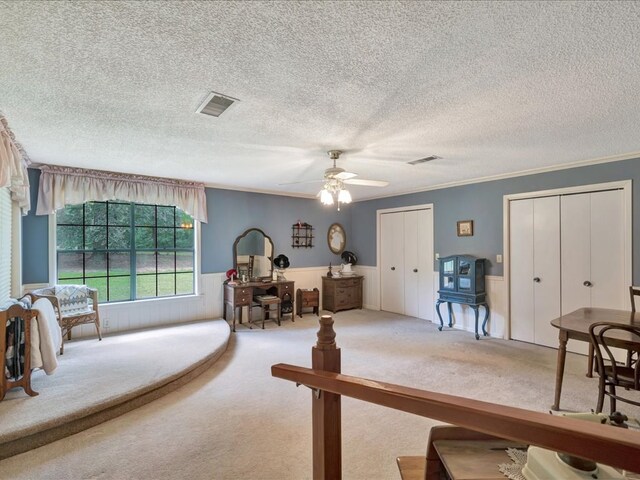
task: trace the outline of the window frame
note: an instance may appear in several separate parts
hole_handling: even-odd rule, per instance
[[[200,295],[201,242],[200,237],[201,227],[199,221],[193,219],[193,249],[177,247],[157,247],[157,229],[155,234],[156,246],[152,248],[136,248],[134,231],[136,227],[134,217],[135,205],[155,207],[155,228],[157,228],[157,207],[169,207],[175,210],[180,208],[172,205],[151,204],[116,200],[103,201],[99,200],[89,200],[82,204],[85,209],[87,203],[124,204],[131,206],[130,218],[129,223],[126,227],[131,229],[131,241],[129,249],[109,249],[108,238],[106,248],[91,250],[82,249],[76,250],[62,250],[62,252],[74,252],[82,254],[90,251],[106,253],[129,253],[130,263],[130,269],[128,275],[111,275],[107,269],[106,275],[98,277],[86,277],[84,269],[87,260],[83,259],[83,278],[101,278],[106,280],[107,290],[109,286],[109,278],[124,276],[130,277],[130,294],[133,298],[122,300],[101,300],[100,305],[109,305],[121,303],[142,302],[165,300]],[[136,256],[139,251],[148,252],[193,252],[193,292],[189,293],[158,296],[153,296],[136,298],[136,282],[134,278],[140,275],[156,275],[156,295],[158,291],[158,277],[164,273],[158,273],[158,264],[157,260],[155,272],[146,274],[137,274]],[[53,285],[58,283],[58,259],[57,238],[58,218],[57,213],[49,214],[49,283]],[[177,277],[177,272],[174,256],[174,293],[176,289]],[[175,232],[181,227],[174,225],[159,228],[170,228],[174,230],[174,246],[175,244]],[[108,215],[105,224],[95,225],[107,228],[119,225],[109,225]],[[87,224],[83,214],[83,225],[77,225],[83,229],[94,224]]]

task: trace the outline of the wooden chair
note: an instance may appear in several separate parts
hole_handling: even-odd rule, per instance
[[[636,312],[635,298],[636,296],[640,296],[640,286],[631,286],[629,287],[631,308],[632,312]]]
[[[616,401],[619,400],[640,407],[640,397],[636,400],[620,396],[616,391],[616,387],[621,387],[627,390],[640,391],[640,362],[635,362],[635,366],[623,365],[617,362],[609,344],[610,337],[615,337],[629,342],[630,349],[638,349],[640,344],[640,325],[628,325],[605,322],[599,322],[591,325],[589,330],[591,341],[595,351],[597,372],[599,376],[599,388],[596,414],[602,411],[605,395],[610,397],[611,414],[616,410]],[[637,355],[637,350],[632,351]]]
[[[37,298],[46,298],[50,300],[54,307],[58,321],[62,331],[63,343],[60,349],[60,354],[64,354],[64,338],[66,334],[68,340],[71,340],[71,332],[73,327],[83,324],[91,323],[95,324],[99,340],[102,340],[100,326],[98,306],[98,290],[84,285],[55,285],[53,286],[34,290],[28,293],[34,302]]]
[[[629,289],[630,293],[630,297],[631,311],[636,313],[635,297],[640,295],[640,286],[630,286]],[[638,353],[634,356],[632,351],[628,351],[627,356],[627,366],[633,366],[638,360]]]
[[[589,346],[588,357],[588,368],[587,377],[591,378],[593,375],[593,371],[596,364],[596,360],[594,354],[594,346],[590,342]],[[630,286],[629,289],[630,295],[630,299],[631,311],[636,313],[635,296],[640,296],[640,286]],[[631,351],[627,351],[627,366],[633,366],[637,361],[638,355]]]
[[[0,400],[2,400],[9,389],[16,387],[22,387],[29,396],[36,396],[39,394],[33,390],[30,383],[31,375],[31,319],[36,315],[36,311],[24,308],[23,304],[17,303],[4,306],[0,311]]]

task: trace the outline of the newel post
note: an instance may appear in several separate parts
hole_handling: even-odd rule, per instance
[[[313,449],[313,480],[341,479],[341,396],[336,394],[323,391],[318,391],[319,395],[314,391],[312,399]],[[335,339],[336,334],[333,328],[334,321],[330,315],[323,315],[319,320],[320,328],[317,334],[317,344],[312,349],[312,369],[340,373],[341,369],[340,349],[336,345]]]

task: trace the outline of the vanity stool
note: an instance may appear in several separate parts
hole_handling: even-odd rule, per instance
[[[259,295],[254,297],[254,300],[261,309],[262,325],[262,329],[264,329],[264,324],[265,320],[273,320],[277,322],[278,326],[282,325],[280,321],[281,313],[281,298],[271,295]],[[270,313],[276,313],[274,318],[271,317]],[[276,309],[271,309],[271,305],[276,305]],[[266,318],[268,314],[270,318]],[[252,328],[250,323],[250,328]]]

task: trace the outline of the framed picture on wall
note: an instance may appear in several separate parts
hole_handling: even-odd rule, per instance
[[[473,220],[463,220],[457,222],[457,236],[473,236]]]

